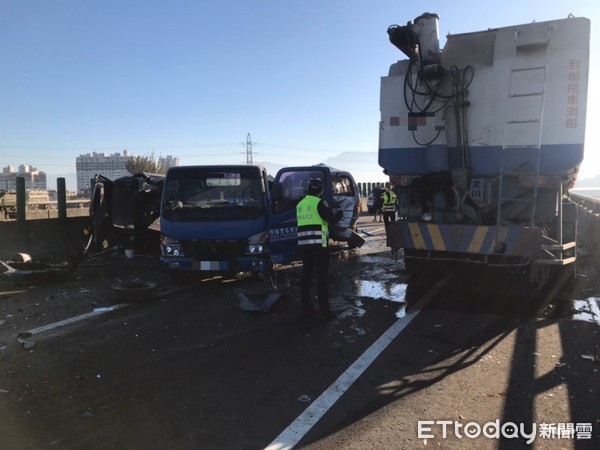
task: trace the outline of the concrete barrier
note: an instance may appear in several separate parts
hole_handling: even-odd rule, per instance
[[[39,219],[46,219],[59,218],[59,209],[47,209],[45,210],[26,210],[26,220]],[[84,207],[80,208],[67,208],[66,211],[67,218],[74,217],[78,217],[85,216],[89,217],[90,212],[88,207]]]
[[[85,230],[91,221],[89,217],[76,217],[64,219],[50,219],[28,220],[22,222],[12,221],[0,221],[0,260],[6,260],[16,253],[28,253],[34,258],[53,256],[73,256],[81,249],[86,240]]]

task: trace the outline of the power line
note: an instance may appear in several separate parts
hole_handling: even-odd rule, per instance
[[[130,150],[176,150],[209,148],[232,147],[240,146],[240,143],[221,143],[207,144],[198,143],[200,144],[172,145],[137,145],[131,146],[127,145],[119,146],[83,146],[79,147],[65,146],[36,146],[14,145],[0,145],[0,149],[17,150],[43,150],[98,151],[121,151],[125,149]],[[320,152],[333,152],[362,151],[360,150],[350,150],[346,148],[341,149],[291,145],[287,144],[267,143],[251,141],[252,147],[259,146],[299,149]],[[14,156],[12,155],[0,155],[1,156]]]
[[[65,150],[88,151],[103,151],[113,150],[120,151],[125,149],[132,150],[166,149],[193,149],[200,148],[223,147],[231,147],[238,146],[240,143],[216,143],[214,144],[204,144],[182,145],[162,145],[158,146],[154,145],[116,146],[82,146],[78,147],[66,146],[33,146],[11,145],[0,145],[0,149],[41,150]]]

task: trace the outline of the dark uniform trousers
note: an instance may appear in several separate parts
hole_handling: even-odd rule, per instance
[[[328,290],[329,248],[316,245],[305,245],[300,249],[303,266],[301,285],[301,298],[303,310],[306,314],[312,313],[313,309],[310,296],[311,282],[314,275],[316,277],[317,285],[317,293],[320,313],[329,313]]]

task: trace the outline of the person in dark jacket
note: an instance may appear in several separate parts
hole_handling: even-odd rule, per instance
[[[376,221],[382,222],[383,218],[382,208],[383,204],[383,200],[381,197],[383,191],[380,187],[376,186],[373,190],[373,199],[374,217],[373,222],[378,222]],[[377,220],[378,218],[379,216],[379,220]]]
[[[308,193],[298,204],[296,208],[298,227],[298,250],[302,259],[303,265],[301,284],[301,299],[304,316],[314,316],[314,309],[310,294],[311,286],[313,278],[316,273],[317,287],[317,295],[321,319],[328,320],[335,318],[335,314],[330,310],[328,291],[329,245],[329,225],[336,223],[343,217],[343,212],[339,209],[336,214],[324,199],[319,198],[323,192],[323,183],[321,179],[310,179],[308,186]]]

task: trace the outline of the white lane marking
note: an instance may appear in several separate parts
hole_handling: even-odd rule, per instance
[[[114,305],[106,307],[98,307],[93,310],[94,311],[53,323],[29,330],[22,334],[28,333],[32,336],[55,328],[61,327],[109,312],[124,308],[124,307],[131,306],[131,303],[123,303]],[[160,296],[167,296],[186,289],[195,285],[195,281],[184,286],[164,291],[157,294]]]
[[[330,386],[268,446],[265,450],[291,450],[340,398],[370,365],[405,328],[429,302],[435,293],[439,291],[446,280],[440,280],[424,297],[420,299],[406,315],[395,322]]]
[[[591,297],[585,300],[574,300],[573,305],[575,312],[572,317],[573,320],[589,322],[595,323],[600,326],[600,308],[597,303],[598,299],[594,297]]]
[[[595,317],[594,319],[596,323],[600,326],[600,307],[598,306],[597,299],[595,298],[589,298],[588,301],[590,308],[591,311]]]
[[[83,320],[103,314],[107,312],[117,310],[125,307],[131,305],[128,303],[121,303],[123,304],[112,305],[114,306],[103,308],[99,308],[91,312],[60,321],[42,326],[37,328],[32,329],[26,332],[32,335],[38,334],[52,329],[64,326]]]

